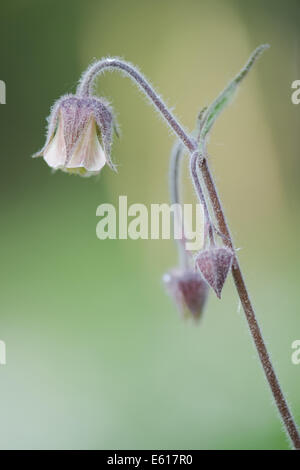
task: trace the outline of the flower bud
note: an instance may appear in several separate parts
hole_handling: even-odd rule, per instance
[[[220,298],[222,289],[231,266],[233,258],[233,252],[229,248],[223,247],[214,247],[209,249],[201,251],[197,256],[195,262],[196,266],[199,270],[207,282],[213,289],[216,293],[217,297]]]
[[[45,145],[34,157],[42,156],[49,166],[56,170],[60,169],[66,172],[86,176],[97,175],[106,163],[115,171],[115,168],[111,161],[110,155],[114,120],[110,106],[102,99],[94,97],[78,97],[74,95],[65,95],[58,100],[54,105],[48,120],[48,131]]]
[[[205,305],[209,289],[207,284],[199,273],[188,270],[183,271],[174,269],[163,276],[163,281],[165,285],[166,289],[169,294],[175,301],[181,313],[185,317],[191,316],[196,320],[200,318],[202,312]]]

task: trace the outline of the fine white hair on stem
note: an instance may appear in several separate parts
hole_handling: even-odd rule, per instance
[[[172,149],[170,157],[169,170],[169,182],[170,200],[172,205],[182,205],[180,190],[180,183],[182,167],[182,162],[184,154],[184,147],[181,141],[176,141]],[[177,212],[173,214],[173,218],[174,230],[176,225],[181,226],[182,234],[182,239],[176,241],[178,252],[179,264],[183,267],[188,268],[189,264],[189,256],[186,250],[184,245],[185,239],[185,232],[182,217],[182,215]]]
[[[202,117],[202,126],[201,131],[199,136],[199,140],[200,148],[203,149],[205,140],[209,134],[210,131],[214,123],[222,112],[230,103],[233,99],[239,86],[242,81],[247,75],[258,58],[261,56],[264,51],[270,47],[268,44],[264,44],[257,47],[253,52],[248,60],[245,65],[238,73],[228,84],[225,88],[210,105],[207,109]]]

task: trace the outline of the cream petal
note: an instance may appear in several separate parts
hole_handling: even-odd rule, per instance
[[[44,159],[49,166],[55,169],[63,167],[65,163],[66,159],[66,147],[65,143],[63,125],[64,127],[63,119],[62,115],[59,116],[58,127],[55,136],[45,149],[43,155]]]
[[[87,126],[84,131],[82,136],[80,140],[76,146],[70,159],[66,166],[67,169],[79,168],[83,168],[87,170],[86,176],[88,176],[90,171],[92,175],[93,174],[100,172],[100,171],[106,163],[106,159],[104,151],[100,144],[96,129],[95,119],[91,118]]]

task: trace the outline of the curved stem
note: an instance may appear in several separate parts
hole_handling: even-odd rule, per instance
[[[131,64],[116,58],[106,58],[94,63],[83,75],[76,92],[80,96],[88,96],[92,94],[93,88],[93,83],[96,77],[105,70],[110,69],[117,69],[122,71],[134,81],[142,90],[151,102],[165,119],[171,128],[188,149],[192,153],[195,149],[195,141],[188,135],[179,122],[169,110],[161,98],[156,92],[144,76]]]
[[[169,182],[170,196],[171,204],[177,207],[182,207],[181,203],[180,192],[180,182],[181,166],[183,154],[183,146],[180,140],[174,146],[171,153],[170,159],[169,178]],[[179,263],[182,268],[189,268],[189,256],[185,248],[185,236],[183,223],[182,216],[182,212],[173,214],[173,223],[181,227],[182,238],[176,240],[177,244],[178,251]]]
[[[89,96],[92,92],[93,82],[97,75],[101,73],[106,69],[119,69],[132,79],[140,88],[165,119],[170,127],[181,141],[187,148],[191,154],[193,165],[191,165],[192,176],[195,188],[201,203],[203,200],[203,194],[195,166],[195,162],[199,161],[199,168],[203,176],[208,192],[211,203],[221,232],[224,236],[224,243],[233,250],[233,243],[222,206],[212,177],[207,164],[206,158],[199,159],[197,143],[186,132],[181,125],[169,110],[163,101],[146,79],[135,67],[128,63],[116,58],[108,58],[95,63],[84,73],[76,93],[80,96]],[[285,399],[271,361],[252,305],[247,290],[238,261],[236,253],[232,267],[232,273],[237,291],[241,301],[252,337],[256,348],[267,380],[287,433],[291,440],[295,449],[300,449],[300,435],[293,417]]]
[[[196,193],[198,196],[199,200],[203,206],[206,226],[208,227],[208,232],[211,245],[214,246],[213,224],[212,223],[203,191],[201,185],[197,170],[198,166],[199,154],[197,150],[191,155],[190,166],[190,171],[193,183]]]
[[[287,432],[295,448],[300,450],[300,437],[298,429],[280,386],[278,379],[275,372],[260,329],[246,286],[240,267],[236,254],[232,266],[232,274],[246,317],[251,334],[267,379],[276,403],[279,412]],[[208,166],[206,158],[204,158],[199,164],[210,198],[215,215],[219,225],[219,229],[224,236],[224,244],[233,250],[233,244],[232,239],[218,193]]]

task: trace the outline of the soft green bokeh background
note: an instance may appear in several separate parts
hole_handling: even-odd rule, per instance
[[[129,81],[109,73],[98,80],[97,91],[112,100],[122,128],[122,138],[114,144],[113,155],[120,168],[116,176],[106,167],[98,180],[88,180],[52,173],[43,161],[29,158],[44,142],[45,119],[54,100],[64,93],[74,91],[81,72],[96,56],[119,55],[139,65],[188,128],[192,130],[198,109],[211,101],[259,43],[269,42],[272,46],[244,83],[237,99],[216,125],[210,142],[211,163],[240,253],[240,257],[263,331],[279,376],[299,424],[300,420],[300,367],[291,363],[291,342],[300,338],[299,293],[299,146],[300,107],[291,104],[291,82],[300,78],[299,1],[148,1],[138,0],[38,1],[11,1],[1,6],[1,27],[0,78],[7,83],[7,105],[0,105],[1,143],[1,292],[0,337],[7,345],[7,366],[0,366],[0,448],[77,448],[284,449],[289,447],[252,345],[231,279],[225,287],[222,303],[211,295],[202,323],[198,327],[182,322],[161,285],[161,275],[176,263],[176,251],[171,241],[99,241],[96,237],[96,207],[103,202],[117,203],[119,194],[128,196],[129,203],[168,202],[167,180],[168,154],[174,138]]]

